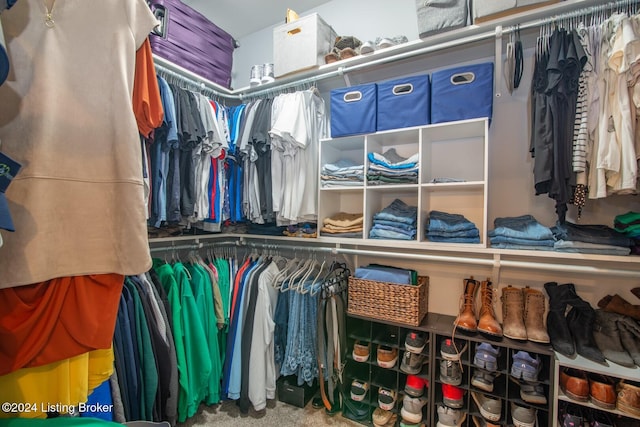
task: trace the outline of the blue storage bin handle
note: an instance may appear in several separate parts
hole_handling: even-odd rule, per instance
[[[362,98],[362,92],[360,91],[349,91],[351,92],[346,92],[343,96],[344,103],[345,102],[356,102],[361,100]]]
[[[405,83],[407,84],[401,84],[395,85],[392,89],[392,93],[397,96],[402,95],[406,95],[412,93],[414,89],[413,84],[409,83]]]
[[[472,83],[475,79],[475,73],[471,72],[464,72],[462,73],[457,73],[451,76],[450,80],[452,85],[459,85],[468,84]]]

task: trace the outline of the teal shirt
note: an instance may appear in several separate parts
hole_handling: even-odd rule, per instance
[[[185,345],[185,331],[181,314],[182,310],[180,292],[172,267],[160,259],[153,259],[153,268],[158,275],[163,288],[166,292],[172,315],[172,323],[171,328],[173,333],[176,352],[176,359],[177,363],[179,388],[178,393],[178,422],[184,422],[188,417],[188,412],[189,378]]]
[[[217,320],[214,311],[213,285],[208,271],[198,264],[188,264],[187,268],[191,275],[191,284],[202,323],[211,362],[211,373],[208,384],[206,403],[210,405],[220,401],[221,366],[220,361],[220,352],[218,338]]]
[[[191,286],[188,272],[182,263],[178,262],[173,265],[173,269],[180,293],[182,307],[181,314],[183,325],[184,346],[188,368],[187,417],[195,415],[200,404],[204,399],[207,393],[210,374],[212,368],[207,341],[202,322]]]

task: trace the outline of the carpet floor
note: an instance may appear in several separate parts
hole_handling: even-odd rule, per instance
[[[269,400],[266,409],[262,411],[255,411],[251,408],[248,414],[241,414],[239,408],[234,401],[226,401],[218,405],[208,406],[202,405],[196,415],[192,417],[185,422],[178,425],[180,427],[198,427],[205,426],[228,427],[256,426],[267,427],[317,427],[321,426],[352,427],[363,425],[345,418],[340,414],[333,416],[327,415],[323,409],[314,409],[310,402],[303,408],[296,407],[276,400]]]

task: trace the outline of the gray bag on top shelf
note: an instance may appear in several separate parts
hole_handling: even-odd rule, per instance
[[[469,13],[468,0],[416,0],[416,8],[419,37],[423,38],[434,34],[459,28],[466,26],[469,22]]]

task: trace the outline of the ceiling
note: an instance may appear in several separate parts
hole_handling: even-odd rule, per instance
[[[291,8],[300,15],[307,11],[331,0],[297,0],[293,1],[279,0],[183,0],[184,3],[189,5],[204,15],[210,20],[229,33],[237,40],[247,35],[279,23],[284,23],[287,8]]]

